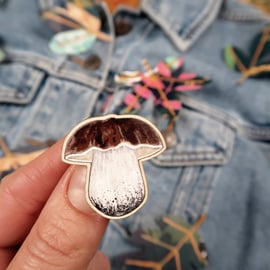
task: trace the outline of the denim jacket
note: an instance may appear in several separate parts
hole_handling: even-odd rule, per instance
[[[144,165],[150,195],[145,206],[129,218],[111,222],[105,235],[101,248],[111,258],[133,251],[132,236],[138,229],[155,227],[154,219],[158,216],[167,215],[181,216],[191,225],[205,213],[207,218],[198,231],[207,246],[209,261],[207,268],[212,270],[245,269],[269,269],[270,214],[269,210],[270,200],[270,107],[269,78],[247,78],[241,85],[236,83],[241,74],[226,67],[221,55],[227,43],[240,47],[247,55],[252,38],[269,23],[269,17],[258,9],[235,0],[142,0],[140,10],[134,11],[124,7],[113,16],[128,20],[132,28],[126,35],[116,36],[114,21],[105,4],[101,5],[106,21],[106,30],[113,38],[112,42],[96,40],[89,52],[82,54],[83,59],[95,54],[102,61],[96,70],[85,69],[64,55],[57,55],[49,49],[48,44],[52,31],[39,15],[41,10],[52,7],[64,1],[30,1],[10,0],[0,11],[0,35],[5,41],[4,49],[11,61],[0,63],[0,136],[4,137],[10,150],[14,152],[27,149],[29,139],[40,141],[56,140],[65,134],[77,123],[85,118],[106,113],[118,113],[117,109],[126,95],[132,91],[132,87],[115,84],[111,75],[126,71],[143,70],[142,59],[147,59],[152,67],[168,56],[179,56],[183,58],[185,70],[211,78],[211,82],[198,91],[181,94],[182,107],[175,128],[178,143]],[[149,98],[138,113],[154,122],[159,128],[163,128],[163,121],[155,111],[155,103]],[[104,104],[110,100],[104,110]],[[0,149],[0,156],[5,154]]]

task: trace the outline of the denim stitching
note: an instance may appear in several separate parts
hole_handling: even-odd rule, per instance
[[[79,71],[75,71],[67,68],[61,68],[60,70],[58,65],[56,66],[54,60],[34,53],[22,52],[11,48],[7,48],[7,53],[11,55],[13,60],[20,63],[27,64],[45,71],[49,74],[59,78],[84,84],[91,87],[95,88],[99,88],[104,87],[105,83],[98,78],[90,77],[90,74],[84,74]]]
[[[31,75],[29,78],[25,80],[24,78],[22,82],[19,83],[24,87],[25,86],[29,86],[29,90],[25,96],[20,98],[20,97],[15,94],[19,92],[19,88],[14,88],[3,85],[0,85],[0,102],[5,102],[17,104],[26,104],[30,102],[35,95],[39,88],[41,82],[45,75],[41,72],[36,70],[34,70],[32,68]],[[10,93],[10,91],[12,92],[14,93]]]
[[[170,36],[172,40],[181,51],[186,51],[201,34],[211,23],[216,17],[223,1],[219,0],[209,0],[209,5],[204,9],[205,13],[196,20],[189,26],[190,30],[186,30],[186,36],[184,37],[180,35],[174,29],[175,26],[172,25],[168,25],[167,21],[160,17],[156,17],[155,8],[149,5],[147,5],[145,0],[142,4],[142,8],[148,15],[150,17],[159,24],[160,24],[166,33]]]
[[[215,164],[216,165],[221,164],[225,164],[230,158],[233,150],[234,134],[229,128],[224,133],[224,141],[225,141],[223,150],[218,150],[206,151],[200,150],[189,152],[180,152],[172,154],[171,152],[164,153],[160,156],[152,160],[153,163],[160,166],[184,166],[205,165]]]
[[[266,19],[269,20],[269,17],[266,15],[262,14],[261,16],[249,15],[245,15],[235,14],[230,12],[226,12],[224,11],[218,16],[222,19],[231,21],[248,22],[256,22],[266,20]]]
[[[181,212],[181,207],[183,210],[186,193],[184,192],[183,191],[187,181],[188,183],[188,176],[186,176],[193,172],[187,168],[183,168],[179,175],[178,179],[178,183],[176,189],[175,187],[175,192],[173,195],[173,199],[171,203],[171,207],[169,212],[173,214],[177,214]]]
[[[134,48],[140,44],[141,42],[145,40],[145,39],[150,33],[153,30],[154,26],[153,24],[149,24],[146,28],[143,34],[127,49],[125,54],[123,56],[118,66],[119,70],[122,70],[123,68],[124,63],[125,63],[128,56],[132,52],[133,48]]]
[[[24,128],[22,130],[20,125],[16,125],[12,126],[10,132],[10,137],[14,139],[11,144],[11,148],[14,145],[20,145],[22,142],[22,136],[28,136],[37,137],[42,140],[43,136],[44,125],[44,121],[40,121],[42,114],[48,119],[53,115],[53,109],[57,103],[58,95],[52,95],[51,89],[56,89],[57,85],[61,84],[61,80],[52,77],[47,80],[45,84],[42,88],[39,97],[39,101],[34,103],[30,105],[29,109],[38,112],[38,114],[34,114],[30,117],[26,110],[20,117],[20,121],[25,122]],[[93,112],[97,98],[100,92],[89,89],[88,104],[86,107],[85,116],[82,111],[81,117],[86,117]],[[80,91],[80,86],[73,82],[64,81],[65,86],[61,89],[64,91],[76,87],[76,91]],[[53,130],[54,136],[63,136],[62,130],[60,134],[54,134],[57,132]],[[88,92],[88,87],[82,86],[84,92]],[[28,126],[34,127],[30,129],[28,134]],[[53,101],[54,104],[50,104],[52,103],[47,100]],[[42,106],[40,106],[41,102],[42,100]],[[24,116],[25,120],[21,118]],[[33,122],[35,125],[33,126]]]
[[[218,153],[214,155],[206,155],[201,157],[197,155],[197,158],[191,159],[189,155],[183,156],[182,156],[180,152],[178,155],[179,159],[177,160],[173,160],[161,159],[156,158],[151,161],[154,164],[160,166],[176,167],[183,166],[190,166],[211,165],[217,165],[226,164],[228,161],[232,153],[228,153],[225,155]],[[207,159],[204,158],[207,157]]]
[[[28,102],[33,98],[39,89],[41,82],[43,79],[45,75],[44,73],[36,70],[31,77],[30,76],[26,82],[26,84],[33,88],[32,89],[28,94]]]
[[[107,60],[106,57],[104,58],[105,64],[102,77],[100,82],[100,86],[101,84],[103,89],[104,88],[106,84],[106,80],[110,69],[110,65],[112,60],[112,58],[115,42],[115,30],[113,20],[109,14],[110,13],[108,8],[106,4],[105,6],[105,3],[101,3],[102,6],[106,15],[107,15],[109,30],[110,28],[110,33],[112,36],[112,41],[108,46],[108,51]]]
[[[178,184],[175,190],[171,204],[170,213],[185,216],[189,222],[194,222],[201,214],[209,212],[208,211],[211,199],[214,189],[215,182],[217,178],[218,167],[201,166],[194,168],[184,168],[179,175]]]
[[[151,18],[159,24],[160,24],[166,33],[170,36],[172,40],[178,47],[181,51],[186,51],[190,44],[190,42],[185,40],[180,37],[175,33],[172,32],[173,27],[168,25],[167,24],[162,18],[158,17],[156,17],[155,10],[155,9],[150,6],[149,6],[143,2],[142,5],[142,10],[144,10],[148,15]]]
[[[223,1],[217,0],[210,0],[204,11],[206,13],[204,14],[203,14],[201,18],[199,16],[198,19],[194,21],[193,25],[190,25],[190,30],[186,31],[188,32],[185,38],[183,39],[195,39],[196,36],[200,35],[201,32],[214,20],[221,6],[222,2]]]
[[[234,131],[239,135],[243,137],[246,137],[255,140],[270,140],[270,128],[261,128],[249,126],[250,125],[240,123],[239,120],[228,114],[214,107],[197,100],[193,97],[190,97],[184,94],[182,94],[181,99],[186,107],[191,108],[196,111],[203,113],[210,116],[212,118],[217,120],[222,123],[226,126]]]
[[[192,217],[193,221],[195,221],[201,215],[208,212],[208,210],[213,192],[214,190],[214,185],[216,177],[216,172],[218,171],[218,167],[209,166],[207,167],[201,167],[201,169],[199,169],[193,184],[193,192],[188,196],[188,200],[186,208],[187,213]]]

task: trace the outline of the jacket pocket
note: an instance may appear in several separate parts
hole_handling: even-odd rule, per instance
[[[24,105],[28,104],[33,98],[36,94],[42,81],[44,77],[44,72],[33,67],[25,65],[20,63],[13,62],[6,64],[0,64],[0,103],[8,103]]]
[[[232,152],[234,139],[234,132],[230,127],[223,123],[208,115],[206,115],[190,109],[183,109],[180,114],[180,119],[176,122],[174,131],[177,138],[177,142],[175,146],[166,150],[163,154],[156,157],[153,161],[156,165],[168,167],[187,166],[219,165],[226,164],[230,158]]]
[[[43,68],[46,64],[42,56],[32,54],[28,54],[27,58],[30,64],[16,59],[12,62],[0,65],[0,137],[4,138],[11,151],[18,151],[29,147],[28,143],[29,139],[33,141],[44,142],[57,140],[70,130],[76,124],[93,113],[99,93],[99,89],[74,81],[72,77],[68,79],[62,77],[58,74],[51,74]],[[22,52],[19,52],[21,58],[26,57]],[[0,148],[0,156],[3,154]]]
[[[165,171],[166,178],[161,179],[161,185],[167,186],[165,194],[159,194],[159,199],[162,195],[165,199],[166,194],[170,194],[167,200],[166,208],[169,213],[177,216],[181,216],[191,223],[195,222],[201,215],[207,214],[215,187],[215,184],[219,177],[220,172],[229,161],[233,151],[235,132],[226,122],[216,118],[215,115],[200,113],[197,109],[188,108],[184,107],[180,114],[179,120],[175,123],[175,127],[174,131],[177,138],[177,144],[173,147],[166,150],[160,155],[153,159],[152,163],[158,167],[161,172]],[[156,196],[163,189],[159,187],[153,189],[152,196]],[[156,185],[155,180],[151,179],[149,185]],[[154,199],[149,194],[150,200]]]

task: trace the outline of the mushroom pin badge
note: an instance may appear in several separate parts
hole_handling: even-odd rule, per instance
[[[86,120],[82,122],[71,131],[66,138],[63,146],[62,157],[63,161],[72,164],[84,165],[88,168],[87,172],[86,187],[86,198],[91,207],[98,213],[107,218],[114,219],[127,217],[137,211],[146,202],[148,191],[142,162],[159,154],[165,149],[165,142],[159,130],[149,121],[139,116],[131,115],[106,115],[108,116],[94,117]]]

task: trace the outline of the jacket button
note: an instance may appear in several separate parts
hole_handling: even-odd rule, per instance
[[[122,36],[127,34],[131,31],[132,27],[131,23],[126,19],[120,18],[116,18],[114,22],[115,26],[115,32],[116,36]]]
[[[176,146],[177,144],[177,138],[176,134],[172,131],[171,131],[166,130],[162,132],[162,134],[164,138],[167,148],[172,148]]]
[[[83,67],[86,69],[92,70],[96,70],[100,68],[102,62],[101,61],[100,57],[96,55],[92,55],[88,57],[85,61]]]
[[[101,65],[101,61],[100,57],[94,54],[88,57],[88,58],[84,60],[76,56],[73,56],[69,59],[71,60],[75,63],[81,66],[82,68],[90,70],[97,70]]]

